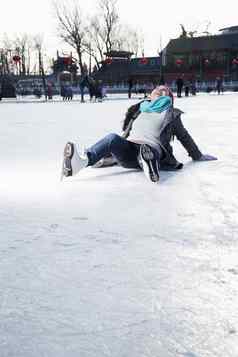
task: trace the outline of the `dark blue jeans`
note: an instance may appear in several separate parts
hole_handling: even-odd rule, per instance
[[[116,159],[120,165],[126,168],[140,168],[138,161],[138,157],[140,149],[140,145],[129,141],[122,137],[117,134],[109,134],[88,149],[87,148],[87,153],[89,160],[89,166],[93,165],[97,162],[104,157],[109,157],[107,156],[113,155]]]
[[[117,134],[109,134],[95,144],[91,147],[87,149],[87,153],[89,160],[89,166],[93,165],[97,162],[104,157],[109,157],[107,156],[113,155],[121,166],[127,168],[133,168],[140,169],[141,167],[139,164],[138,158],[140,150],[140,144],[134,143],[129,141],[122,137]],[[158,158],[159,158],[159,153],[154,150]]]

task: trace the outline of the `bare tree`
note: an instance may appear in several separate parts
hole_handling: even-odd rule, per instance
[[[28,71],[28,75],[29,74],[30,68],[29,69],[30,63],[30,39],[28,35],[26,34],[18,34],[14,41],[14,46],[16,51],[19,55],[21,59],[20,66],[20,70],[21,74],[26,75]]]
[[[117,30],[119,22],[119,17],[116,6],[117,2],[117,0],[99,0],[99,15],[101,19],[102,26],[101,30],[101,34],[104,41],[106,52],[110,52],[112,50],[116,40],[116,38],[118,35]]]
[[[143,32],[140,30],[132,30],[130,37],[129,36],[130,40],[129,47],[128,47],[134,54],[137,57],[139,54],[140,53],[144,52],[144,49],[145,41]]]
[[[118,0],[99,0],[97,13],[89,19],[89,23],[87,27],[87,36],[86,51],[89,56],[93,58],[96,64],[97,68],[99,68],[101,63],[104,59],[104,52],[109,53],[112,49],[116,49],[119,30],[120,26],[119,21],[119,17],[116,6]]]
[[[55,2],[53,4],[58,24],[58,35],[63,41],[76,50],[78,57],[78,63],[82,74],[83,72],[83,64],[85,61],[85,56],[89,57],[89,72],[91,72],[92,58],[99,70],[100,65],[104,59],[105,53],[108,53],[112,50],[120,50],[122,49],[130,51],[134,53],[138,53],[142,40],[136,31],[120,24],[118,12],[116,7],[117,3],[117,0],[98,0],[98,9],[96,14],[86,19],[84,17],[80,8],[76,3],[71,8],[67,7],[65,3],[60,4]]]
[[[39,74],[41,70],[41,60],[43,44],[43,38],[42,34],[38,34],[33,37],[33,41],[34,47],[38,54],[39,62]]]
[[[6,33],[3,34],[2,47],[1,52],[2,56],[3,72],[7,74],[8,73],[10,73],[17,69],[20,73],[20,69],[19,62],[17,65],[16,62],[14,67],[13,62],[14,64],[13,57],[15,55],[19,55],[19,52],[15,45],[15,42],[11,39],[9,37]]]
[[[112,50],[127,50],[137,55],[140,49],[142,52],[143,40],[142,35],[136,30],[127,25],[122,25],[120,22],[116,6],[117,4],[117,0],[99,0],[97,14],[90,18],[87,33],[87,48],[86,50],[89,56],[93,58],[98,68],[100,67],[100,63],[104,60],[104,54],[108,53]]]
[[[29,75],[31,71],[31,61],[34,50],[32,42],[33,42],[32,37],[27,34],[19,34],[10,39],[8,35],[4,34],[3,36],[2,45],[5,55],[5,62],[4,60],[5,68],[5,73],[13,72],[17,66],[18,74]],[[13,59],[16,54],[20,57],[20,61],[14,64],[14,60]]]
[[[87,30],[87,34],[86,51],[90,58],[94,58],[95,63],[98,70],[100,66],[100,62],[102,62],[104,58],[104,52],[106,51],[103,33],[101,25],[99,21],[98,16],[94,16],[90,19],[89,20],[89,24]]]
[[[121,50],[125,50],[130,52],[137,56],[144,51],[144,37],[141,31],[136,30],[131,27],[128,25],[121,25],[120,28],[116,41],[116,49]]]
[[[43,36],[40,34],[39,34],[35,36],[33,40],[34,41],[35,49],[36,49],[38,53],[39,69],[39,74],[41,75],[43,83],[45,98],[47,101],[47,94],[46,81],[45,77],[44,66],[42,57],[43,41]]]
[[[211,22],[209,21],[207,21],[205,29],[206,30],[202,32],[203,35],[203,33],[208,36],[212,34],[208,31],[208,30],[211,24]]]
[[[78,58],[78,63],[82,74],[83,72],[83,56],[86,50],[86,22],[83,16],[82,12],[80,8],[76,3],[70,8],[64,3],[60,4],[55,1],[53,4],[58,24],[58,36],[66,43],[76,51]]]
[[[86,29],[87,39],[85,45],[86,52],[89,57],[89,67],[91,70],[91,60],[93,59],[98,69],[100,68],[100,65],[104,59],[104,54],[109,52],[117,47],[117,41],[119,29],[119,18],[118,13],[116,7],[117,0],[99,0],[97,13],[88,19],[88,25]]]

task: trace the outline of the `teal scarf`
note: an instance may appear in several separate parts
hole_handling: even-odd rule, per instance
[[[166,110],[172,105],[172,101],[170,97],[168,96],[161,96],[156,99],[150,102],[149,101],[145,101],[140,104],[140,111],[142,112],[146,112],[151,113],[156,112],[160,113]]]

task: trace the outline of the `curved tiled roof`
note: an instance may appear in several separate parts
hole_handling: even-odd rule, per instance
[[[188,38],[179,38],[170,40],[170,41],[166,48],[166,52],[180,53],[184,52],[201,51],[208,51],[217,50],[215,51],[230,49],[238,50],[238,33],[232,33],[228,34],[220,35],[207,36]]]

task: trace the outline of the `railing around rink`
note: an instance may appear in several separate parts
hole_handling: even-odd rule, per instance
[[[55,89],[52,94],[52,98],[46,97],[43,91],[34,94],[26,90],[24,92],[18,91],[16,92],[16,96],[8,98],[3,96],[2,99],[0,96],[0,103],[28,103],[61,102],[69,102],[73,101],[77,102],[81,102],[81,93],[79,87],[73,87],[72,90],[73,95],[71,100],[63,100],[63,99],[60,93],[60,89]],[[128,90],[128,86],[125,84],[119,84],[115,85],[105,85],[105,95],[103,100],[118,99],[118,98],[127,97]],[[199,82],[199,81],[195,83],[196,88],[196,92],[207,93],[216,92],[216,83],[213,81]],[[141,97],[141,95],[145,93],[149,94],[153,88],[153,86],[150,82],[149,84],[144,84],[137,86],[133,86],[132,91],[132,96],[137,97],[135,96]],[[238,81],[223,81],[222,86],[222,92],[238,92]],[[88,89],[86,88],[84,89],[85,101],[89,101]],[[170,83],[171,90],[176,93],[176,83]]]

